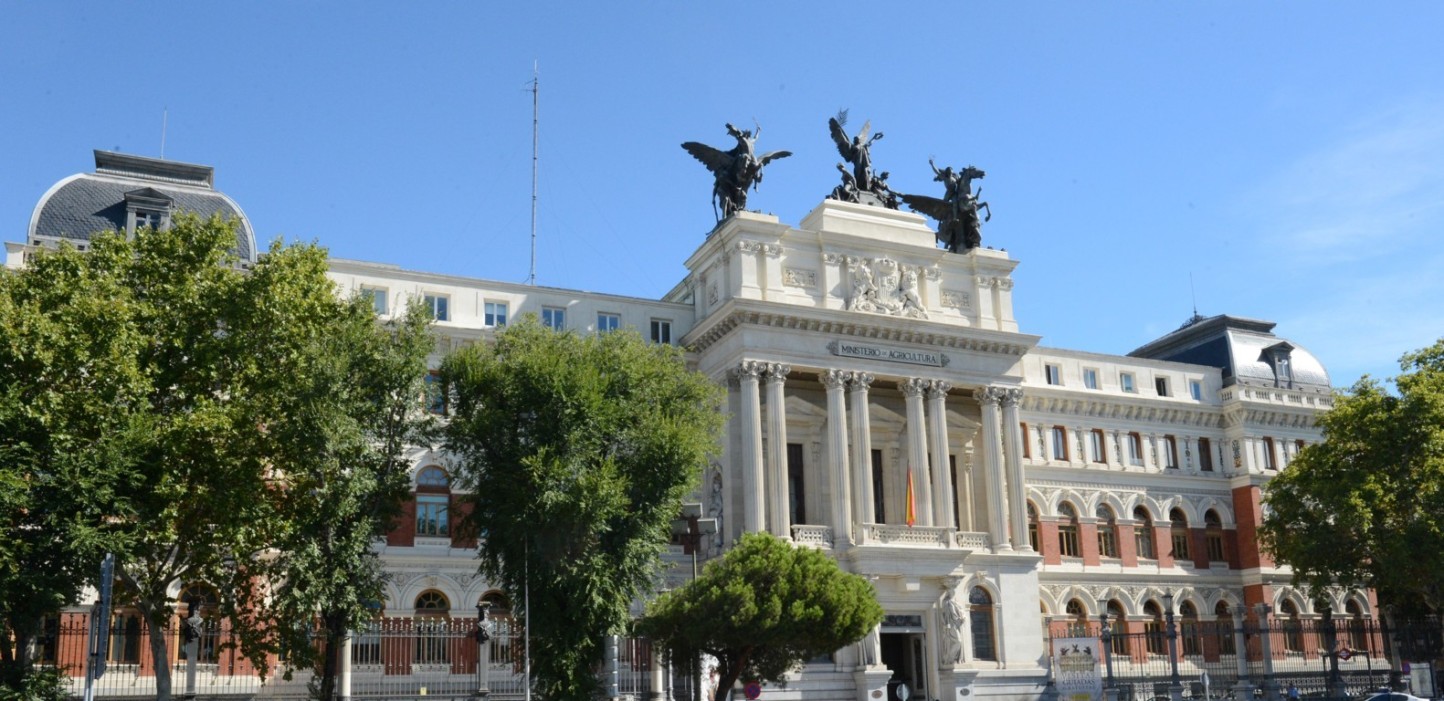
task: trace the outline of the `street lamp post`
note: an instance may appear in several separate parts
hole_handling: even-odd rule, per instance
[[[1111,647],[1111,643],[1112,635],[1108,619],[1108,614],[1105,612],[1099,614],[1100,624],[1100,634],[1106,670],[1106,689],[1112,689],[1115,685]]]
[[[684,552],[690,553],[692,562],[692,579],[696,579],[699,572],[698,567],[701,538],[705,535],[713,535],[717,533],[717,520],[713,518],[703,518],[702,503],[685,503],[679,518],[672,522],[672,533],[680,538],[684,546]],[[702,694],[702,682],[705,672],[700,652],[696,660],[695,668],[694,701],[704,701]]]
[[[478,616],[477,627],[474,635],[478,645],[477,670],[477,687],[472,696],[478,699],[486,699],[489,695],[490,641],[491,637],[489,629],[488,613],[491,603],[487,601],[480,601],[477,605]]]
[[[182,630],[186,660],[185,690],[182,698],[189,700],[196,698],[197,669],[199,652],[200,626],[202,621],[200,614],[200,599],[192,595],[187,601],[188,609],[186,618],[182,623]]]
[[[1177,629],[1174,611],[1174,597],[1172,592],[1168,590],[1163,597],[1165,606],[1166,630],[1171,669],[1171,680],[1170,695],[1173,701],[1182,701],[1182,688],[1178,664],[1178,650]]]

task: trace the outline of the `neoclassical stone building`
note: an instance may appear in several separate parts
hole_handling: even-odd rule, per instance
[[[684,345],[695,368],[727,387],[727,430],[695,498],[720,531],[701,545],[703,557],[718,555],[743,532],[764,531],[830,552],[847,569],[871,579],[888,616],[863,643],[806,664],[785,688],[767,690],[768,699],[881,701],[906,683],[914,698],[961,701],[967,696],[1037,699],[1049,682],[1048,636],[1106,614],[1125,632],[1160,624],[1165,593],[1185,620],[1227,620],[1256,604],[1269,604],[1278,616],[1306,620],[1319,612],[1257,545],[1262,486],[1318,435],[1313,418],[1332,404],[1328,375],[1308,351],[1272,333],[1272,323],[1229,316],[1198,318],[1125,356],[1047,348],[1014,317],[1012,272],[1019,262],[992,248],[946,253],[920,215],[827,199],[795,226],[745,211],[722,222],[686,261],[687,276],[657,301],[412,271],[381,263],[333,260],[330,274],[342,292],[369,294],[380,317],[423,303],[436,318],[436,360],[455,346],[481,342],[523,313],[559,330],[592,334],[633,327],[654,342]],[[449,456],[419,447],[413,456],[415,488],[404,522],[377,548],[393,573],[384,613],[401,617],[469,610],[495,589],[475,575],[474,546],[451,529],[455,501]],[[171,210],[209,201],[210,169],[97,153],[97,172],[66,179],[41,198],[25,242],[7,245],[7,265],[22,265],[26,251],[99,228],[163,222]],[[1367,592],[1336,592],[1330,607],[1351,617],[1372,618],[1376,604]],[[103,222],[59,217],[66,212],[110,212]],[[255,255],[249,226],[238,246]]]

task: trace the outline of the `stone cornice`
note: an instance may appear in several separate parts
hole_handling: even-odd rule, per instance
[[[1209,428],[1222,428],[1225,424],[1223,413],[1218,407],[1192,406],[1173,406],[1161,402],[1104,395],[1083,397],[1042,394],[1035,388],[1027,389],[1019,406],[1024,411],[1043,414],[1115,421],[1140,422]]]
[[[730,300],[724,308],[710,315],[690,331],[682,342],[692,350],[700,353],[741,326],[757,326],[835,335],[974,352],[1020,357],[1035,346],[1040,336],[950,326],[918,320],[905,320],[877,315],[839,310],[820,310],[752,300]]]

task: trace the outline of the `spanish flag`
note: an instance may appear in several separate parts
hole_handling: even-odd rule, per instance
[[[913,477],[911,468],[907,472],[906,507],[906,522],[909,527],[913,526],[916,520],[915,495]]]

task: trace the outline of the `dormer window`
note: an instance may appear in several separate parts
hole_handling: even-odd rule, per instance
[[[132,237],[138,229],[147,228],[159,230],[168,228],[174,200],[168,195],[153,188],[147,187],[126,192],[124,196],[126,209],[126,234]]]
[[[1293,379],[1291,357],[1293,346],[1285,342],[1277,344],[1264,350],[1264,360],[1272,366],[1275,376],[1275,387],[1292,388]]]

